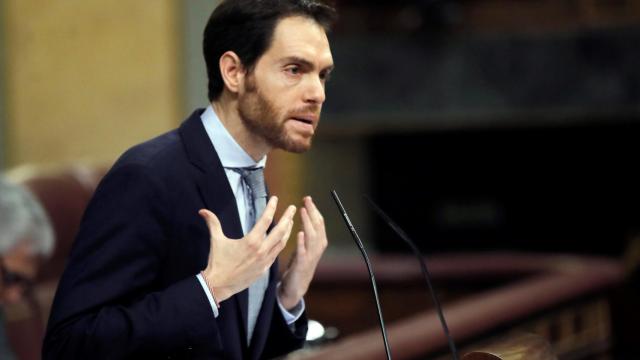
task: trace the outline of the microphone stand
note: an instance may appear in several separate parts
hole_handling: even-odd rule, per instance
[[[380,303],[375,279],[371,264],[362,243],[343,206],[335,190],[332,190],[331,193],[342,216],[356,244],[360,250],[364,259],[371,279],[374,297],[377,308],[377,313],[382,333],[385,350],[388,360],[391,360],[391,353],[387,337],[386,329],[385,327]]]
[[[363,196],[369,201],[373,208],[393,230],[398,235],[407,243],[418,260],[421,268],[422,274],[426,281],[440,320],[444,333],[447,338],[452,355],[454,360],[458,360],[458,354],[452,337],[450,334],[442,309],[441,305],[432,286],[430,273],[429,272],[425,261],[416,245],[402,229],[392,221],[390,217],[374,202],[367,195]]]

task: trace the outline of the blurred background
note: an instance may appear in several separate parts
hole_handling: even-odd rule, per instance
[[[381,272],[382,293],[391,318],[401,321],[431,307],[416,268],[407,268],[407,248],[376,216],[362,196],[368,195],[404,228],[427,257],[433,258],[434,275],[445,304],[546,273],[566,273],[568,257],[578,278],[605,273],[612,275],[601,282],[584,280],[590,288],[513,317],[493,327],[460,337],[469,347],[522,326],[547,338],[563,358],[632,358],[638,294],[638,262],[640,258],[640,176],[636,170],[640,128],[640,0],[338,0],[340,19],[330,36],[336,69],[328,88],[323,118],[311,152],[300,156],[275,151],[269,158],[268,175],[272,192],[291,203],[310,193],[325,215],[331,244],[310,294],[310,314],[341,334],[335,339],[324,338],[325,345],[340,344],[340,339],[376,327],[367,288],[356,294],[348,292],[367,280],[359,256],[328,193],[336,189]],[[71,168],[94,180],[128,147],[178,126],[195,108],[206,106],[206,75],[201,50],[202,30],[217,0],[58,1],[0,0],[0,169],[38,191],[38,177]],[[73,224],[64,229],[56,265],[43,277],[55,282],[74,232]],[[325,309],[331,290],[341,293],[345,310]],[[408,358],[444,353],[443,342]],[[576,335],[592,317],[597,336]],[[564,309],[577,307],[587,309],[567,315]],[[477,275],[490,268],[486,277]]]

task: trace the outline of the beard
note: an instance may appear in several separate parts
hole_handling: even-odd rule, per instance
[[[240,118],[247,129],[253,134],[262,138],[272,147],[295,153],[301,153],[307,151],[311,146],[312,140],[312,136],[295,138],[287,132],[286,126],[286,122],[296,120],[290,120],[288,114],[283,111],[279,111],[273,103],[260,90],[255,82],[255,78],[251,75],[247,77],[246,86],[246,93],[240,97],[238,106]],[[318,112],[318,106],[312,105],[291,111],[291,114],[301,113]]]

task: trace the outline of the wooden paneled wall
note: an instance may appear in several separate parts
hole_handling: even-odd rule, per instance
[[[4,48],[6,67],[2,75],[6,93],[5,153],[8,167],[26,163],[53,163],[83,160],[111,163],[127,147],[174,127],[180,119],[181,89],[178,83],[180,27],[178,3],[170,0],[114,1],[107,2],[91,0],[40,1],[32,0],[3,0],[1,13],[5,37]]]

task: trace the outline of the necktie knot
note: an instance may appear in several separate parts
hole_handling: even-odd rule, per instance
[[[251,191],[254,202],[258,198],[262,197],[267,198],[267,189],[264,183],[264,168],[258,167],[245,167],[243,168],[228,168],[237,173],[238,173],[247,186]]]
[[[249,207],[249,222],[252,226],[265,209],[267,201],[267,195],[264,177],[264,172],[262,167],[244,167],[242,168],[228,168],[231,170],[239,174],[245,185],[250,206]]]
[[[265,182],[264,177],[264,172],[262,167],[244,167],[242,168],[229,168],[233,171],[239,174],[250,190],[255,198],[267,197]]]

